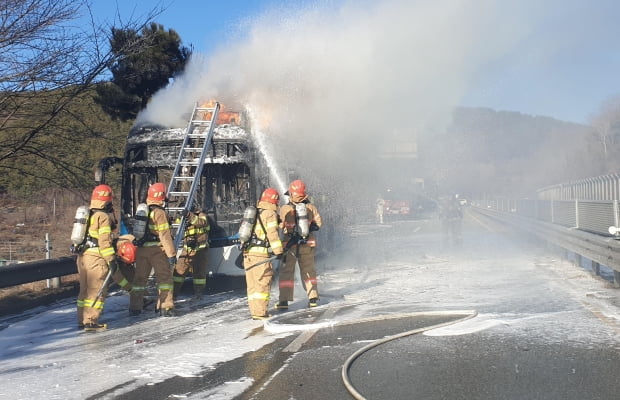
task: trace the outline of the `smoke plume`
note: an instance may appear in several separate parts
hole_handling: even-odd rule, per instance
[[[405,181],[412,179],[417,171],[395,171],[391,163],[381,161],[377,155],[388,143],[411,143],[442,129],[450,120],[452,111],[470,85],[474,84],[484,66],[495,61],[527,35],[529,27],[523,6],[513,7],[502,1],[478,0],[413,1],[407,0],[355,1],[346,2],[325,1],[299,10],[272,10],[252,21],[246,33],[226,43],[208,57],[195,56],[182,77],[156,95],[140,118],[164,124],[182,126],[185,122],[177,110],[189,110],[197,99],[214,98],[231,108],[250,106],[257,117],[255,127],[263,131],[272,143],[282,164],[299,168],[298,177],[310,179],[309,175],[373,182],[386,176],[401,175]]]

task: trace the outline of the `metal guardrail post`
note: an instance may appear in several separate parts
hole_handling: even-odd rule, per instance
[[[575,199],[575,220],[576,228],[578,229],[580,224],[579,223],[579,200],[577,199]]]
[[[591,267],[593,272],[596,276],[600,276],[600,264],[597,262],[593,260],[591,260]]]
[[[576,253],[574,254],[575,260],[575,265],[579,267],[583,267],[582,264],[582,256],[580,254]]]
[[[45,233],[45,242],[46,260],[52,259],[51,258],[51,252],[52,248],[49,233]],[[59,288],[60,286],[60,278],[58,277],[53,277],[55,278],[47,279],[47,288]]]
[[[619,215],[618,204],[618,200],[613,200],[613,205],[614,221],[614,225],[615,227],[619,227]]]
[[[555,220],[555,200],[551,200],[550,202],[551,212],[551,222],[553,223],[557,222]]]

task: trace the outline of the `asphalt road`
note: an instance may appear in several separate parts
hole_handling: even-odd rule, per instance
[[[188,398],[222,399],[216,388],[248,377],[252,383],[244,392],[230,397],[238,399],[430,399],[515,399],[591,400],[620,398],[620,353],[618,291],[604,282],[592,279],[578,267],[569,265],[546,251],[537,241],[519,241],[491,222],[469,215],[464,226],[465,241],[462,246],[452,247],[436,242],[442,236],[436,222],[410,221],[383,227],[379,236],[373,226],[361,227],[354,235],[357,239],[354,249],[348,249],[351,264],[323,265],[321,271],[322,306],[306,310],[300,301],[289,311],[276,315],[248,335],[289,334],[241,357],[215,366],[199,377],[186,378],[176,377],[154,385],[141,387],[118,398],[135,399],[165,399],[171,393],[187,393]]]

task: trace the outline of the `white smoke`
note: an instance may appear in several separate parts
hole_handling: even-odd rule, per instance
[[[164,124],[181,126],[188,122],[179,116],[179,110],[189,110],[197,99],[214,98],[231,108],[249,105],[271,123],[261,129],[280,146],[282,156],[293,158],[298,165],[315,173],[346,176],[365,173],[378,166],[377,154],[387,142],[409,141],[445,126],[450,120],[452,110],[485,66],[499,58],[527,35],[532,18],[526,11],[532,4],[485,0],[430,0],[420,1],[404,0],[362,1],[321,2],[296,11],[274,10],[254,20],[244,38],[222,44],[218,51],[206,58],[198,55],[192,59],[183,77],[155,95],[147,109],[139,118]],[[413,171],[402,171],[412,177]]]

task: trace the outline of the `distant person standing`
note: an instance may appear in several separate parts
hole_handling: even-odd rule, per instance
[[[279,301],[275,307],[279,309],[287,309],[290,301],[293,301],[295,267],[298,262],[302,283],[309,301],[307,306],[312,307],[318,306],[319,296],[315,263],[316,238],[313,232],[319,230],[323,223],[317,207],[310,203],[304,181],[296,180],[290,183],[287,193],[289,197],[289,203],[281,207],[280,214],[282,232],[287,240],[286,251],[279,273]]]
[[[384,223],[383,215],[384,217],[384,212],[385,200],[380,196],[379,196],[376,201],[376,217],[377,221],[380,225]]]
[[[103,311],[104,303],[107,293],[107,289],[104,285],[109,272],[115,273],[118,269],[118,264],[113,246],[114,238],[113,232],[116,228],[117,222],[115,218],[112,204],[113,196],[110,186],[103,184],[95,187],[92,193],[84,239],[82,243],[76,248],[77,254],[77,264],[80,287],[77,302],[78,329],[82,329],[87,332],[98,332],[106,329],[108,325],[99,323],[99,318]]]
[[[142,310],[147,281],[151,271],[154,270],[158,291],[158,299],[156,309],[162,316],[167,317],[175,316],[173,297],[173,270],[176,265],[176,251],[171,233],[168,215],[164,208],[166,197],[166,189],[163,183],[153,183],[149,188],[147,193],[148,217],[148,223],[146,231],[137,250],[133,286],[130,296],[130,315],[139,315]]]
[[[268,310],[273,272],[272,262],[270,260],[272,254],[281,259],[283,252],[283,248],[278,231],[279,224],[278,213],[279,194],[275,188],[267,188],[263,192],[257,204],[256,222],[254,224],[252,235],[247,247],[243,251],[244,266],[247,288],[248,304],[252,319],[259,320],[269,318]]]
[[[457,195],[447,196],[440,201],[440,209],[439,215],[442,225],[444,244],[460,246],[462,243],[462,224],[463,212]]]

